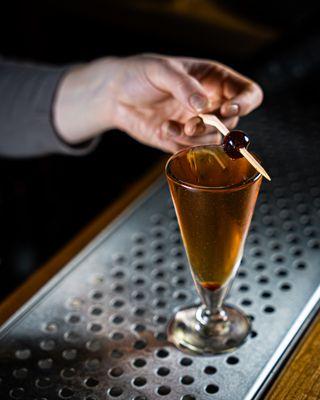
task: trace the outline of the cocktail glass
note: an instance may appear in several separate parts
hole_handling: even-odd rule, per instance
[[[245,158],[231,159],[224,151],[222,145],[205,145],[182,150],[171,157],[166,166],[166,174],[179,225],[194,281],[202,303],[200,306],[190,306],[178,311],[169,323],[168,330],[168,339],[184,352],[206,355],[221,353],[235,349],[244,342],[250,330],[250,321],[242,311],[234,306],[222,303],[229,290],[240,263],[246,238],[253,213],[261,182],[261,176]]]

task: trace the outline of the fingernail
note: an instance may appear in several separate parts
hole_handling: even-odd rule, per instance
[[[181,133],[181,128],[178,126],[172,123],[168,125],[167,129],[167,133],[169,137],[179,136]]]
[[[190,104],[196,111],[200,112],[205,110],[208,106],[208,99],[204,96],[200,94],[195,93],[191,95],[189,100]]]
[[[229,116],[234,116],[239,114],[239,105],[235,103],[231,104],[229,104],[226,108],[226,114]]]

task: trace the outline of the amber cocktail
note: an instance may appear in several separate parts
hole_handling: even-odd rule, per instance
[[[191,352],[203,354],[213,354],[231,350],[241,344],[249,333],[250,324],[246,316],[233,306],[221,305],[241,261],[244,245],[261,183],[261,176],[245,158],[231,159],[225,152],[222,146],[209,145],[186,149],[172,156],[166,165],[166,172],[183,240],[194,280],[203,304],[199,307],[192,307],[179,311],[172,320],[169,326],[169,339],[180,348]]]

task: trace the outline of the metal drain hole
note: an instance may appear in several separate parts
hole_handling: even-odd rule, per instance
[[[133,295],[134,299],[138,300],[139,301],[143,300],[144,298],[145,300],[145,294],[143,292],[137,291],[138,292],[134,292]]]
[[[114,299],[111,304],[112,307],[116,308],[120,308],[124,306],[125,302],[121,299]]]
[[[170,373],[170,369],[166,367],[160,367],[159,369],[158,367],[157,374],[160,376],[166,376]]]
[[[100,341],[96,339],[95,339],[88,341],[86,344],[87,349],[90,351],[94,352],[100,350],[102,346]]]
[[[262,263],[259,263],[255,265],[254,269],[257,271],[262,271],[266,269],[266,265]]]
[[[194,382],[194,378],[188,375],[184,376],[181,379],[181,383],[185,385],[189,385],[193,383]]]
[[[187,395],[182,396],[181,399],[182,400],[196,400],[196,397],[192,395],[187,394]]]
[[[303,270],[307,268],[307,264],[305,262],[301,261],[300,261],[296,263],[295,264],[295,268],[299,270]]]
[[[157,256],[153,258],[152,262],[157,265],[162,264],[164,262],[164,258],[160,256]]]
[[[109,391],[109,395],[113,397],[117,397],[121,396],[123,392],[122,388],[118,387],[111,387]]]
[[[244,306],[248,306],[252,305],[252,300],[248,299],[243,299],[241,302],[242,305]]]
[[[294,247],[290,249],[290,252],[293,256],[298,257],[302,255],[303,254],[303,250],[300,248],[299,248]]]
[[[143,244],[145,241],[145,236],[141,234],[135,234],[132,239],[136,244]]]
[[[183,366],[190,366],[193,362],[193,360],[187,357],[185,357],[180,360],[180,364]]]
[[[112,358],[114,358],[118,359],[122,357],[123,357],[124,353],[123,355],[123,352],[117,349],[113,349],[111,352],[111,354],[110,354]]]
[[[28,374],[28,370],[25,368],[19,368],[21,369],[17,369],[13,371],[13,376],[17,379],[24,379],[26,378]]]
[[[270,283],[269,282],[269,278],[266,276],[260,276],[258,279],[258,283],[263,285],[264,284]]]
[[[84,383],[87,387],[92,388],[98,386],[99,382],[98,380],[91,377],[90,377],[86,379],[85,379]]]
[[[154,278],[159,279],[161,279],[165,277],[165,272],[161,270],[154,270],[152,276],[153,274]]]
[[[286,238],[288,242],[292,244],[295,244],[299,243],[300,239],[296,235],[290,234],[286,236]]]
[[[162,284],[158,284],[156,285],[152,288],[154,292],[156,292],[158,294],[163,294],[167,289],[168,288],[164,285]]]
[[[55,323],[51,322],[46,324],[45,324],[43,328],[43,331],[47,333],[56,333],[58,330],[58,325]]]
[[[158,332],[155,334],[155,338],[159,341],[166,341],[167,339],[167,334],[164,332]]]
[[[169,352],[165,349],[164,348],[162,349],[157,350],[156,355],[157,357],[162,358],[166,358],[169,354]]]
[[[249,291],[250,288],[249,285],[245,284],[243,284],[239,286],[238,290],[242,292],[246,292]]]
[[[62,354],[63,358],[67,360],[74,360],[76,358],[77,354],[77,350],[75,349],[67,349],[69,350],[64,350]]]
[[[133,365],[138,368],[141,368],[145,366],[146,364],[146,360],[142,358],[138,358],[133,361]]]
[[[137,340],[134,344],[134,348],[138,350],[144,349],[147,345],[147,342],[143,340]]]
[[[139,285],[140,286],[145,284],[145,279],[144,279],[140,277],[137,277],[133,279],[133,282],[135,285]]]
[[[134,269],[137,271],[143,271],[145,269],[145,265],[142,263],[138,263],[134,264]]]
[[[132,382],[134,386],[140,387],[144,386],[147,382],[147,380],[143,377],[137,377],[132,381],[134,382]]]
[[[247,277],[247,272],[244,270],[239,270],[238,275],[239,278],[243,278]]]
[[[187,294],[185,292],[179,291],[180,292],[175,292],[173,293],[173,297],[178,300],[183,301],[187,299]]]
[[[111,320],[113,322],[111,323],[117,324],[121,324],[124,320],[124,318],[120,315],[117,315],[113,316]]]
[[[184,286],[186,283],[186,279],[182,277],[175,277],[172,282],[174,284],[172,285],[179,286]]]
[[[291,288],[291,284],[287,283],[283,283],[282,285],[281,283],[280,290],[285,291],[289,291]]]
[[[54,340],[50,339],[51,340],[44,340],[40,342],[40,348],[43,350],[47,351],[51,351],[55,348],[56,344]]]
[[[288,275],[288,271],[287,270],[282,268],[283,269],[278,269],[280,270],[276,271],[276,275],[282,277],[284,277]]]
[[[166,302],[164,300],[158,299],[160,300],[155,300],[154,305],[157,308],[162,308],[166,307]]]
[[[93,291],[90,295],[90,297],[94,300],[99,300],[103,298],[103,292],[99,291]]]
[[[11,389],[9,393],[11,398],[16,399],[20,399],[24,397],[25,390],[23,388],[19,387],[17,388]]]
[[[38,361],[38,365],[40,369],[49,369],[51,368],[53,364],[53,360],[50,358],[46,358],[48,359],[41,359]]]
[[[168,395],[171,391],[171,388],[168,386],[161,386],[157,388],[157,393],[162,396]]]
[[[159,225],[162,224],[162,223],[164,219],[162,215],[160,214],[153,214],[150,218],[151,223],[155,225]]]
[[[268,298],[272,297],[272,292],[268,291],[264,291],[259,295],[263,298]]]
[[[212,375],[216,373],[217,371],[217,369],[213,366],[207,366],[206,368],[205,366],[204,373],[208,375]]]
[[[132,252],[134,257],[143,257],[145,254],[145,252],[143,248],[135,248],[137,249],[133,249]]]
[[[86,360],[85,365],[87,369],[94,370],[98,369],[100,367],[101,363],[100,359],[96,358],[92,359],[90,359]]]
[[[59,397],[63,399],[67,399],[71,398],[74,394],[74,391],[69,388],[65,387],[61,389],[60,388],[58,395],[59,393]]]
[[[250,333],[251,338],[255,338],[258,334],[256,331],[252,330]]]
[[[65,379],[70,379],[74,377],[76,373],[76,372],[74,368],[66,368],[61,371],[61,377]]]
[[[99,316],[103,313],[103,309],[102,308],[97,306],[93,306],[90,310],[90,314],[93,316]]]
[[[84,302],[81,298],[75,297],[73,297],[67,301],[67,307],[73,310],[79,310],[82,306],[84,303]]]
[[[238,363],[239,361],[239,359],[237,357],[233,356],[229,356],[226,360],[226,362],[230,365],[234,365]]]
[[[218,386],[214,384],[209,384],[211,385],[207,385],[205,389],[206,392],[210,394],[214,394],[218,392],[219,391],[219,387]]]
[[[137,316],[143,316],[145,313],[145,309],[141,308],[137,308],[134,310],[134,314]]]
[[[135,326],[134,324],[133,330],[140,333],[144,331],[145,331],[146,328],[145,325],[141,324],[136,324]]]
[[[185,268],[184,264],[181,264],[179,263],[174,266],[174,270],[177,272],[180,272],[185,270]]]
[[[31,355],[31,351],[28,349],[21,349],[23,350],[18,350],[15,352],[15,356],[16,358],[21,360],[25,360],[29,359]]]
[[[164,233],[163,229],[159,227],[160,228],[155,227],[157,228],[153,228],[151,232],[152,236],[156,238],[163,238],[164,234]]]
[[[52,384],[51,379],[47,377],[41,377],[43,378],[38,378],[35,383],[36,387],[40,389],[44,389],[49,388]]]
[[[167,318],[166,317],[162,315],[157,315],[159,316],[155,316],[154,319],[155,323],[160,324],[165,324],[167,322]]]
[[[173,248],[171,251],[171,255],[174,257],[179,258],[183,256],[183,252],[182,249],[178,248]]]
[[[124,291],[124,286],[120,284],[116,284],[114,285],[113,286],[113,291],[118,292],[116,293],[120,293]]]
[[[64,339],[66,342],[70,342],[72,343],[77,342],[79,341],[81,337],[80,337],[79,333],[78,333],[74,331],[66,331],[64,335]]]
[[[263,311],[266,313],[271,313],[275,312],[275,308],[272,306],[268,306],[264,307]]]
[[[148,400],[148,398],[144,396],[136,396],[136,398],[135,396],[133,400]]]
[[[114,263],[120,265],[124,264],[126,261],[126,257],[122,254],[116,254],[112,256]]]
[[[80,316],[76,314],[71,314],[66,317],[66,321],[72,324],[76,324],[80,322],[81,320],[81,316]]]
[[[121,279],[125,277],[125,274],[123,270],[115,270],[117,271],[113,271],[111,274],[111,276],[115,279]]]
[[[160,242],[156,241],[151,243],[151,247],[156,251],[162,251],[164,249],[164,245],[163,242]]]
[[[112,332],[111,339],[117,341],[118,341],[123,339],[124,337],[123,333],[119,332],[114,332],[113,334]]]
[[[114,367],[116,368],[112,368],[109,372],[109,375],[115,378],[119,377],[124,373],[123,369],[119,367]]]
[[[311,239],[313,240],[309,240],[307,244],[309,248],[313,249],[314,250],[319,250],[320,248],[320,242],[319,240]]]

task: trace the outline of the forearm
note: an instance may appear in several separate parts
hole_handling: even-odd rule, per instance
[[[65,72],[64,68],[54,68],[16,63],[0,60],[0,94],[1,98],[0,107],[0,155],[11,157],[30,157],[54,153],[75,154],[81,154],[88,151],[88,147],[76,148],[68,145],[57,133],[53,124],[52,117],[52,107],[57,87],[60,80]]]

